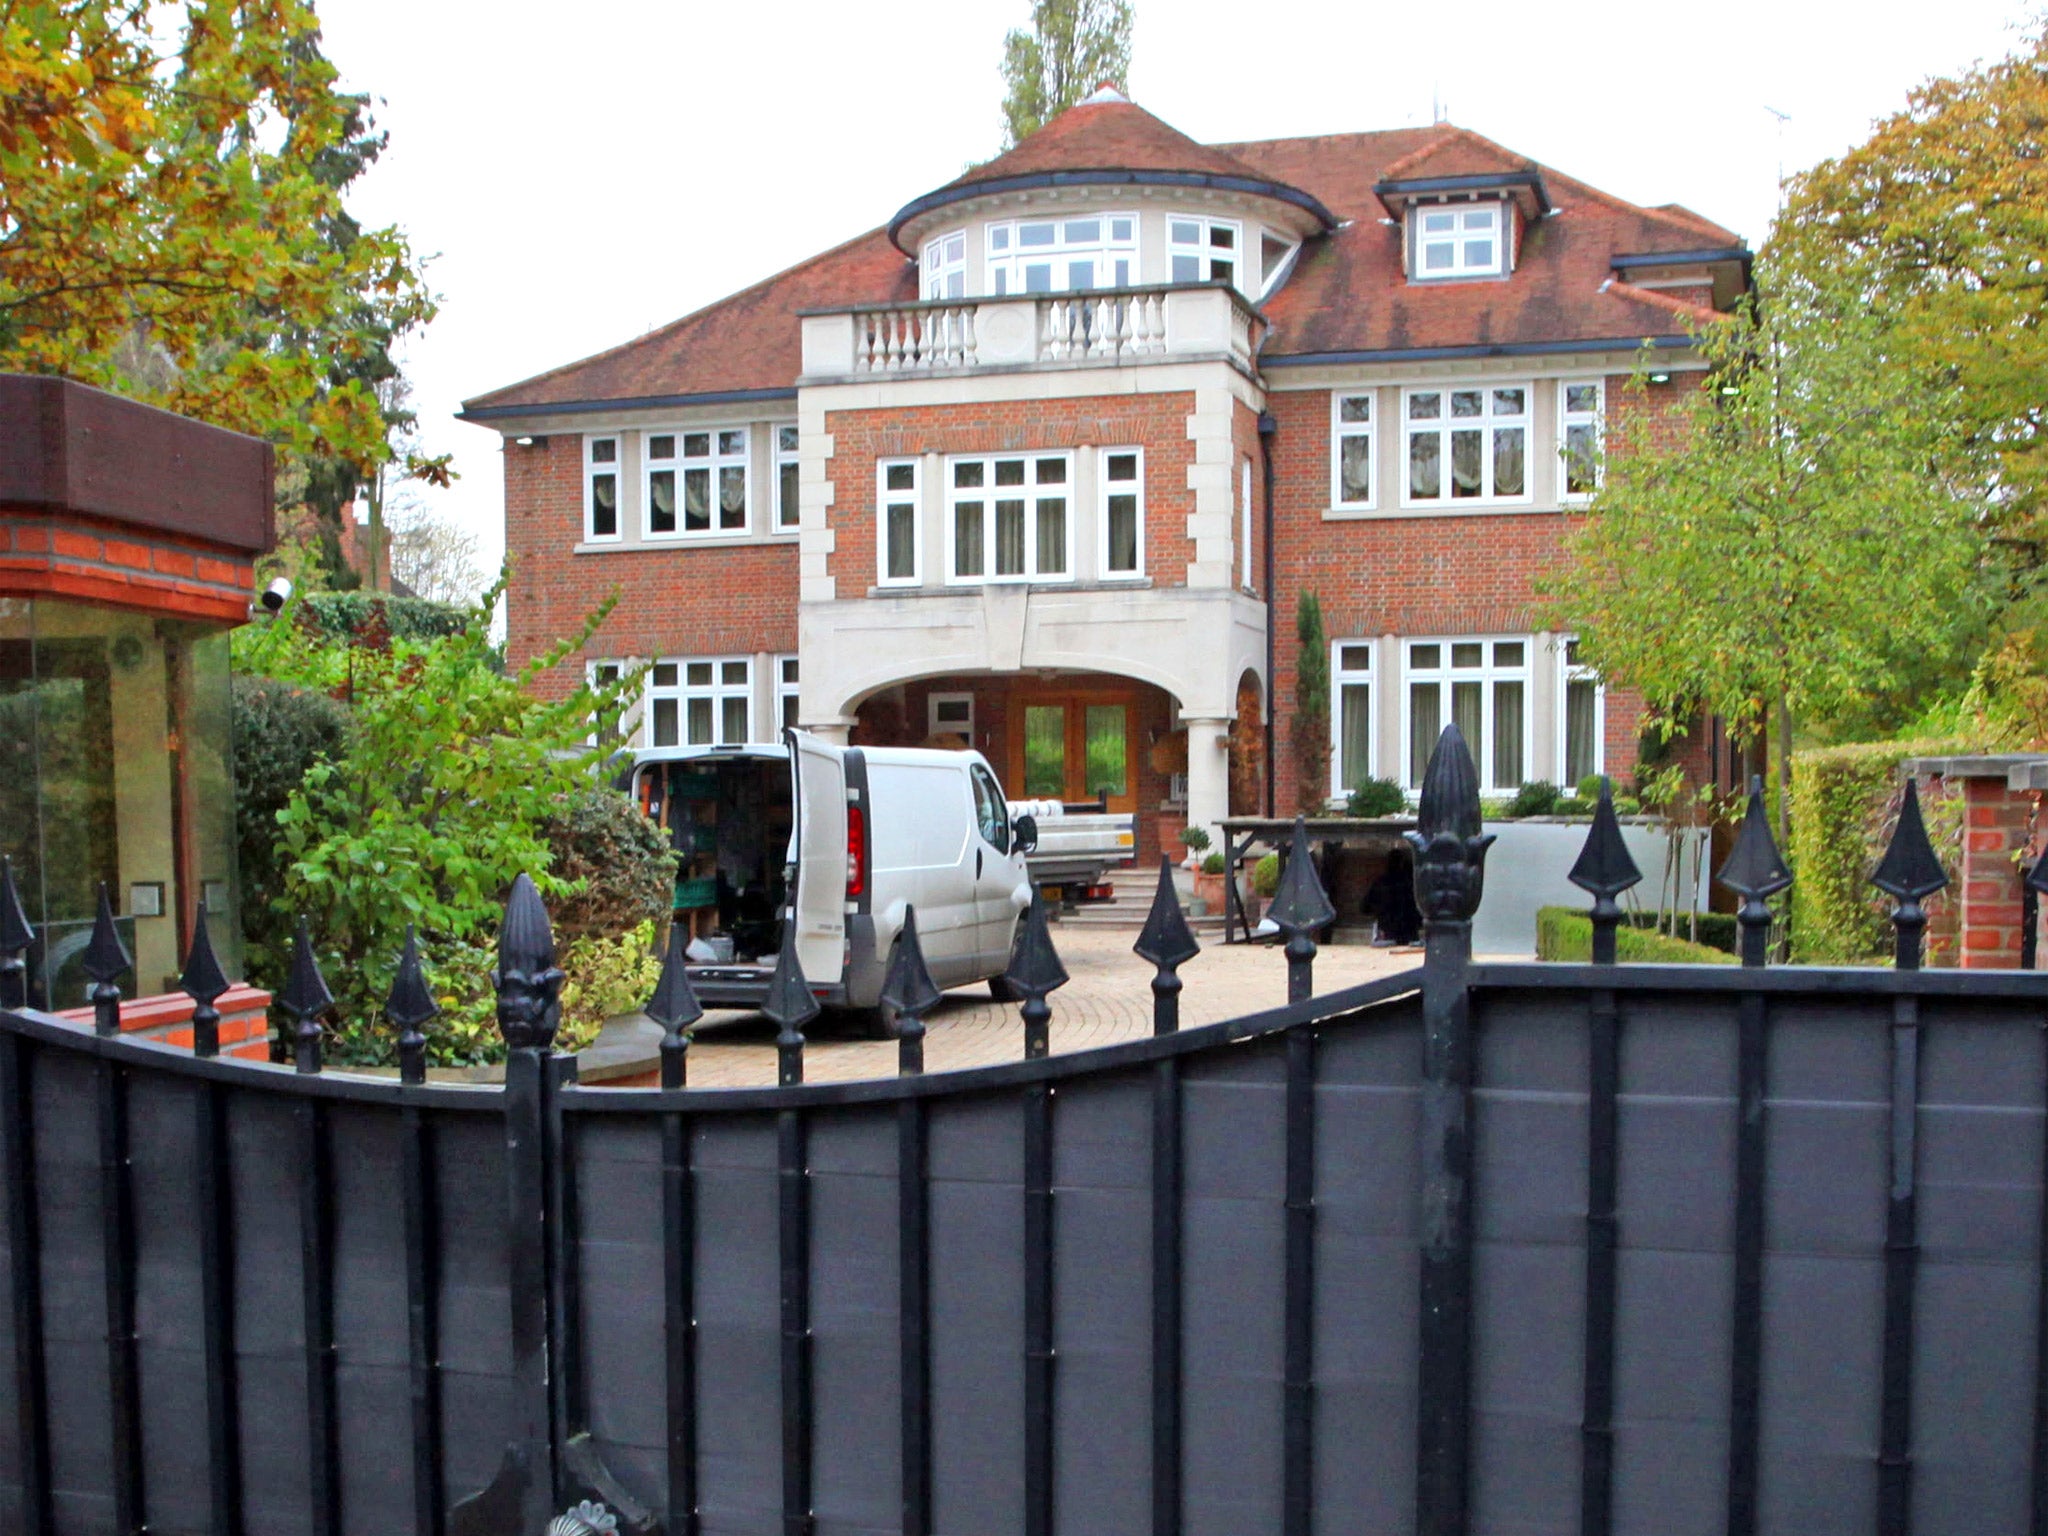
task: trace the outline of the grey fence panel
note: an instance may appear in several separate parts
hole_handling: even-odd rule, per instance
[[[1022,1527],[1024,1450],[1023,1417],[1023,1142],[1020,1098],[1004,1097],[935,1100],[930,1109],[930,1289],[933,1528],[947,1536],[1012,1536]]]
[[[900,1529],[897,1132],[892,1111],[843,1108],[812,1115],[809,1128],[810,1274],[813,1392],[813,1487],[816,1536],[871,1536]]]
[[[1185,1073],[1184,1328],[1186,1362],[1184,1466],[1187,1536],[1240,1536],[1247,1531],[1279,1531],[1281,1522],[1284,1341],[1285,1062],[1279,1042],[1264,1040],[1237,1050],[1192,1058]]]
[[[581,1367],[592,1443],[613,1474],[644,1505],[660,1509],[666,1490],[666,1414],[659,1122],[652,1117],[571,1116],[578,1225],[571,1259],[576,1269]]]
[[[2042,1273],[2042,1015],[2039,1009],[1925,1003],[1920,1102],[1919,1263],[1914,1385],[1915,1531],[1943,1535],[2025,1528],[2028,1514],[2037,1343],[2036,1308]]]
[[[1587,1108],[1586,1022],[1573,1000],[1491,993],[1475,1004],[1473,1426],[1473,1530],[1560,1533],[1577,1529],[1584,1331]]]
[[[414,1529],[413,1485],[405,1474],[412,1452],[404,1230],[397,1114],[383,1107],[337,1104],[330,1108],[331,1165],[334,1173],[334,1298],[340,1489],[344,1530],[354,1536]]]
[[[780,1529],[782,1517],[778,1305],[777,1148],[773,1117],[736,1117],[699,1120],[692,1140],[697,1204],[698,1429],[700,1498],[703,1536],[743,1536]],[[647,1346],[652,1352],[658,1335],[650,1333]]]
[[[247,1530],[288,1536],[311,1529],[303,1270],[308,1254],[301,1227],[298,1105],[286,1095],[231,1093],[224,1100],[233,1240],[233,1295],[236,1413],[242,1468],[241,1513]]]
[[[1829,1524],[1850,1529],[1872,1528],[1876,1517],[1883,1336],[1890,1009],[1875,1000],[1796,999],[1772,1005],[1769,1022],[1763,1309],[1767,1324],[1762,1360],[1759,1516],[1763,1530],[1802,1531]]]
[[[1731,1266],[1736,1064],[1734,1003],[1722,998],[1663,997],[1652,1003],[1628,994],[1622,998],[1615,1394],[1615,1529],[1699,1536],[1724,1531],[1732,1271]]]
[[[139,1071],[130,1079],[131,1154],[135,1195],[137,1255],[136,1312],[146,1507],[149,1528],[175,1536],[194,1536],[208,1529],[211,1517],[208,1483],[209,1453],[199,1249],[200,1224],[194,1187],[197,1082]]]
[[[1316,1391],[1313,1471],[1316,1509],[1343,1512],[1336,1528],[1401,1536],[1414,1526],[1417,1261],[1414,1197],[1418,1134],[1419,1013],[1405,1000],[1356,1023],[1323,1029],[1317,1052],[1316,1268],[1313,1325]]]
[[[93,1076],[90,1062],[59,1053],[29,1050],[35,1145],[35,1189],[41,1244],[42,1305],[53,1516],[61,1528],[92,1532],[112,1528],[111,1471],[104,1392],[106,1365],[104,1286],[101,1258],[97,1132],[94,1117],[75,1108],[93,1103]]]
[[[439,1366],[444,1475],[450,1505],[487,1486],[499,1471],[513,1414],[512,1354],[507,1322],[510,1312],[505,1145],[502,1121],[494,1114],[475,1117],[448,1115],[434,1118],[434,1206],[438,1268]]]
[[[1055,1504],[1054,1528],[1065,1536],[1119,1536],[1148,1526],[1151,1483],[1151,1264],[1152,1090],[1149,1076],[1123,1075],[1062,1085],[1055,1094],[1054,1132]]]

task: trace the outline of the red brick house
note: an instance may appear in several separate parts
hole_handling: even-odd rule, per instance
[[[1639,208],[1453,125],[1204,147],[1106,88],[1000,158],[902,207],[886,225],[624,346],[469,400],[462,414],[505,440],[511,651],[520,660],[572,626],[614,587],[624,596],[585,662],[653,662],[634,738],[641,746],[770,738],[784,722],[861,743],[964,736],[1002,766],[1012,794],[1107,800],[1137,813],[1146,853],[1187,819],[1296,808],[1295,601],[1318,593],[1332,644],[1331,796],[1371,773],[1416,786],[1430,741],[1454,717],[1474,744],[1487,790],[1634,768],[1635,703],[1575,667],[1569,638],[1537,627],[1531,589],[1592,485],[1589,452],[1609,412],[1650,409],[1697,368],[1686,325],[1732,303],[1748,283],[1749,254],[1734,234],[1676,205]],[[1646,346],[1661,361],[1647,392],[1622,389]]]

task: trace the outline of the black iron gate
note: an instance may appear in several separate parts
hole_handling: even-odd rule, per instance
[[[1047,997],[1065,979],[1040,912],[1026,925],[1010,975],[1024,997],[1022,1060],[973,1072],[922,1074],[922,1017],[936,999],[911,932],[891,971],[902,1075],[839,1085],[801,1082],[810,991],[786,953],[775,990],[781,1085],[752,1091],[684,1087],[693,999],[674,964],[648,1008],[665,1030],[661,1089],[585,1089],[551,1048],[557,984],[545,914],[526,881],[512,893],[496,980],[509,1056],[503,1088],[427,1085],[421,1048],[434,1011],[409,950],[387,1012],[402,1034],[398,1083],[320,1071],[325,991],[305,945],[281,1002],[298,1020],[296,1069],[218,1059],[213,1004],[224,985],[201,933],[185,981],[198,1002],[195,1054],[119,1038],[109,979],[93,1033],[20,1007],[21,923],[1,902],[0,1143],[6,1197],[0,1530],[74,1533],[623,1532],[1042,1536],[1103,1533],[2042,1531],[2048,1513],[2043,978],[1917,971],[1922,899],[1942,883],[1913,807],[1875,881],[1899,900],[1896,969],[1763,968],[1766,899],[1789,880],[1757,807],[1722,878],[1745,896],[1743,968],[1615,966],[1616,898],[1635,878],[1605,802],[1574,876],[1596,899],[1593,965],[1475,964],[1468,950],[1486,852],[1469,758],[1452,732],[1431,767],[1415,840],[1426,957],[1410,974],[1315,997],[1312,938],[1332,914],[1299,842],[1273,909],[1286,935],[1286,1005],[1228,1023],[1178,1030],[1178,968],[1197,953],[1167,885],[1137,949],[1156,966],[1154,1038],[1052,1058]],[[96,978],[125,967],[110,918],[90,959]]]

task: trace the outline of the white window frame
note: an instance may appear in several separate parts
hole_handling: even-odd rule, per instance
[[[1595,669],[1573,660],[1572,649],[1577,643],[1576,635],[1559,635],[1556,642],[1557,684],[1556,758],[1557,776],[1555,782],[1568,793],[1574,791],[1577,780],[1569,777],[1568,694],[1570,683],[1591,680],[1595,686],[1595,696],[1592,773],[1605,774],[1606,699],[1604,682]]]
[[[790,701],[800,700],[800,659],[797,655],[784,653],[773,657],[775,692],[777,736],[783,727],[797,723],[796,712],[788,707]]]
[[[1378,391],[1370,385],[1359,389],[1332,391],[1330,405],[1331,438],[1330,459],[1330,504],[1333,509],[1345,511],[1370,511],[1376,508],[1376,489],[1380,466],[1380,451],[1377,444]],[[1367,443],[1367,496],[1361,500],[1346,500],[1343,494],[1343,451],[1346,440],[1363,438]],[[1359,400],[1365,403],[1367,415],[1363,422],[1344,420],[1345,402]]]
[[[1097,457],[1097,561],[1100,580],[1119,582],[1142,580],[1147,574],[1145,528],[1146,514],[1144,450],[1140,447],[1100,448]],[[1110,562],[1110,500],[1112,495],[1134,494],[1136,501],[1135,569],[1121,571],[1112,570]],[[1110,481],[1109,474],[1111,458],[1135,456],[1136,482]]]
[[[1475,682],[1481,686],[1481,740],[1468,743],[1474,758],[1482,794],[1512,794],[1520,784],[1496,784],[1493,774],[1494,720],[1494,684],[1505,681],[1519,681],[1524,688],[1520,783],[1528,783],[1533,773],[1533,687],[1535,638],[1527,634],[1410,636],[1400,643],[1401,781],[1410,795],[1420,791],[1420,771],[1414,739],[1413,690],[1416,685],[1434,682],[1439,690],[1439,728],[1455,718],[1452,689],[1453,682]],[[1479,644],[1482,662],[1478,668],[1454,667],[1452,646]],[[1416,646],[1441,646],[1439,666],[1432,668],[1418,666],[1413,659]],[[1501,644],[1521,644],[1521,664],[1498,664],[1494,647]],[[1425,765],[1433,740],[1419,756]]]
[[[624,471],[624,433],[587,434],[583,439],[584,541],[590,543],[614,543],[623,541],[625,524]],[[607,535],[595,532],[594,516],[596,504],[595,481],[599,474],[611,474],[614,489],[613,514],[613,531]],[[599,443],[610,443],[615,458],[601,466],[595,455]]]
[[[942,721],[939,717],[940,705],[945,704],[966,704],[967,718],[963,733],[971,746],[974,742],[976,721],[975,695],[970,692],[935,692],[927,696],[928,735],[937,735],[944,731],[952,734],[958,722]]]
[[[753,664],[750,656],[727,656],[707,657],[660,657],[649,667],[643,708],[649,746],[741,745],[754,740]],[[689,742],[689,703],[699,699],[711,702],[711,742]],[[726,702],[738,700],[744,708],[745,730],[735,742],[723,730]],[[675,705],[676,741],[666,742],[659,740],[659,703],[672,701]],[[709,666],[708,682],[690,680],[690,667]],[[740,666],[743,680],[733,681],[726,677],[728,667]],[[674,667],[673,682],[659,682],[663,667]]]
[[[1252,463],[1250,455],[1243,455],[1240,459],[1239,492],[1241,507],[1240,524],[1241,546],[1241,587],[1248,593],[1255,591],[1254,570],[1254,509]]]
[[[642,539],[654,543],[744,538],[752,533],[752,483],[749,427],[727,423],[723,425],[649,428],[641,433]],[[687,475],[694,468],[706,471],[711,495],[708,503],[709,527],[693,530],[686,527]],[[653,481],[657,473],[673,472],[675,530],[658,532],[653,529],[654,507]],[[739,524],[730,526],[721,524],[724,470],[738,468],[742,487]],[[674,438],[674,454],[658,461],[654,456],[655,441],[660,438]],[[701,456],[686,453],[688,439],[700,436],[706,439],[707,453]],[[723,445],[726,436],[737,436],[739,447],[730,451]]]
[[[1364,777],[1375,777],[1378,761],[1378,680],[1374,663],[1375,643],[1367,638],[1331,641],[1329,665],[1330,753],[1331,799],[1347,799],[1351,789],[1345,782],[1343,755],[1343,692],[1346,685],[1367,687],[1367,745]],[[1362,668],[1347,668],[1344,663],[1346,650],[1365,651],[1366,665]]]
[[[877,585],[883,587],[905,588],[922,586],[922,460],[915,458],[880,459],[876,465],[875,535]],[[896,507],[908,507],[910,514],[910,538],[911,572],[907,577],[891,575],[889,569],[889,512]],[[909,488],[889,488],[891,470],[909,470]]]
[[[1406,221],[1410,227],[1410,278],[1417,283],[1503,276],[1507,270],[1510,229],[1509,205],[1504,199],[1482,199],[1470,201],[1412,204]],[[1477,230],[1471,221],[1483,214],[1489,216],[1493,257],[1485,264],[1470,263],[1468,241]],[[1450,248],[1451,264],[1433,269],[1426,264],[1430,248],[1446,245]],[[1449,231],[1435,232],[1428,230],[1429,221],[1448,217],[1452,223]]]
[[[1027,452],[956,456],[945,459],[944,534],[944,584],[950,586],[977,586],[993,584],[1068,584],[1074,582],[1076,509],[1073,454],[1067,451]],[[1038,465],[1057,460],[1064,465],[1064,480],[1058,484],[1067,504],[1062,572],[1042,572],[1038,542]],[[996,548],[996,502],[1017,499],[1020,494],[1025,503],[1025,569],[1021,574],[999,575],[992,572]],[[956,530],[956,505],[974,501],[983,503],[983,573],[963,575],[957,573]],[[1019,460],[1027,465],[1027,483],[1016,487],[998,487],[994,477],[997,463]],[[957,485],[957,467],[971,462],[984,465],[984,483],[976,488]],[[1017,494],[998,496],[999,489]]]
[[[1219,259],[1231,262],[1231,272],[1227,280],[1241,292],[1245,292],[1247,279],[1244,240],[1245,227],[1242,221],[1168,212],[1166,216],[1167,238],[1167,273],[1174,284],[1215,280],[1214,266]],[[1192,257],[1197,265],[1193,277],[1174,275],[1175,258]],[[1201,232],[1193,243],[1176,237],[1177,228],[1193,224]],[[1216,245],[1214,238],[1216,230],[1232,231],[1231,243],[1226,247]]]
[[[985,291],[990,296],[1019,296],[1027,293],[1083,291],[1071,284],[1071,264],[1090,259],[1093,264],[1092,280],[1085,286],[1088,290],[1132,286],[1139,282],[1139,219],[1133,210],[1105,210],[1100,213],[1078,210],[1055,217],[997,221],[985,226]],[[1051,262],[1053,280],[1049,289],[1029,289],[1025,269],[1042,261]],[[1022,243],[1024,230],[1050,224],[1055,230],[1053,242],[1025,247]],[[1070,226],[1091,221],[1100,224],[1097,238],[1068,239]],[[1118,262],[1125,263],[1121,278],[1117,270]],[[1127,232],[1121,236],[1114,233],[1119,226]]]
[[[1533,498],[1532,451],[1534,386],[1530,380],[1461,381],[1408,386],[1401,390],[1401,505],[1405,508],[1461,510],[1530,504]],[[1452,436],[1457,431],[1478,430],[1482,454],[1482,495],[1467,497],[1451,495]],[[1522,433],[1522,491],[1505,497],[1494,492],[1496,432],[1519,427]],[[1439,493],[1433,497],[1415,495],[1412,476],[1414,439],[1434,433],[1439,439]],[[1456,417],[1451,412],[1455,394],[1479,392],[1482,410],[1477,417]],[[1440,414],[1432,419],[1415,420],[1411,415],[1413,399],[1432,393],[1440,398]],[[1496,395],[1513,389],[1522,392],[1522,408],[1519,415],[1495,415]]]
[[[773,532],[790,533],[799,531],[801,520],[801,492],[800,469],[785,498],[784,469],[794,469],[799,465],[800,436],[797,424],[788,422],[772,423],[769,428],[773,475]],[[785,446],[785,433],[789,437]]]
[[[1600,457],[1604,442],[1605,377],[1559,379],[1557,390],[1557,488],[1560,504],[1584,505],[1592,499],[1604,477],[1604,465]],[[1573,492],[1569,488],[1569,454],[1570,432],[1575,427],[1591,427],[1595,453],[1593,490]],[[1571,391],[1590,387],[1594,390],[1596,403],[1592,411],[1572,410],[1568,405]]]
[[[1271,297],[1289,274],[1301,250],[1301,242],[1289,234],[1263,226],[1260,230],[1260,249],[1261,271],[1258,299],[1262,302]],[[1269,239],[1285,248],[1269,267],[1266,263],[1266,243]]]
[[[630,665],[622,659],[601,658],[587,661],[585,667],[586,685],[594,690],[622,677]],[[625,701],[619,718],[614,746],[621,748],[637,745],[639,708],[631,699]],[[586,739],[593,746],[602,745],[594,715],[591,732]],[[610,678],[602,677],[605,672],[612,674]]]
[[[966,297],[966,253],[967,231],[963,228],[937,235],[925,244],[922,255],[920,296],[926,300]]]

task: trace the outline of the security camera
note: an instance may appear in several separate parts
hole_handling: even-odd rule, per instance
[[[272,580],[261,593],[260,602],[265,609],[273,614],[279,612],[285,605],[292,595],[293,585],[289,578],[279,577]]]

